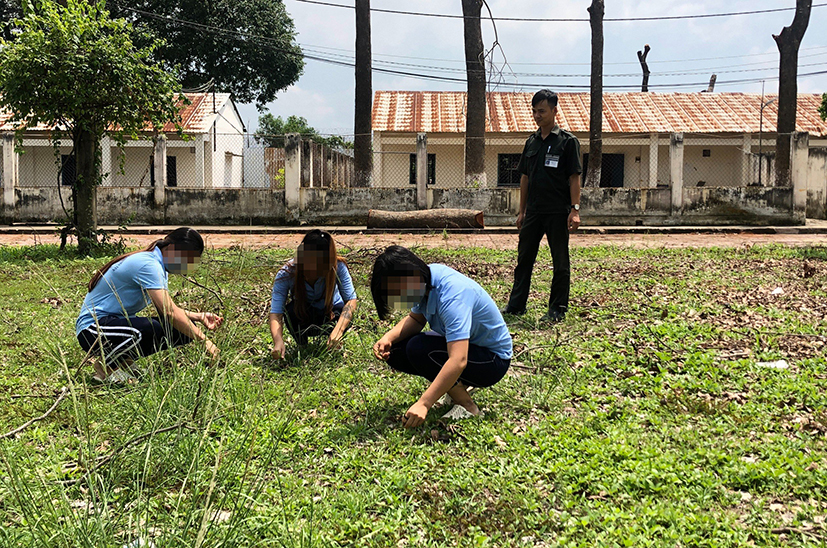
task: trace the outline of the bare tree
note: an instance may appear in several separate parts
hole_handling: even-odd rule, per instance
[[[465,153],[465,175],[466,185],[478,185],[482,187],[486,187],[486,177],[484,167],[485,148],[486,82],[483,46],[480,17],[483,0],[462,0],[462,7],[464,18],[464,36],[467,82],[466,132]]]
[[[779,77],[778,112],[776,147],[776,186],[789,186],[791,179],[791,136],[796,126],[797,102],[797,80],[798,54],[801,42],[808,26],[812,4],[812,0],[797,0],[796,11],[792,25],[784,27],[779,35],[773,35],[780,53]]]
[[[372,104],[372,77],[370,0],[356,0],[355,6],[356,28],[355,55],[355,94],[354,135],[354,157],[355,185],[362,187],[370,186],[373,165],[371,116]]]
[[[647,56],[651,49],[649,45],[646,44],[643,51],[638,51],[637,53],[639,60],[643,73],[643,77],[641,89],[642,92],[648,92],[648,87],[650,72],[647,62]]]
[[[590,111],[589,158],[585,187],[599,187],[602,171],[602,127],[603,105],[603,60],[604,38],[603,30],[604,0],[593,0],[591,5],[588,9],[590,15],[591,35],[591,78]]]

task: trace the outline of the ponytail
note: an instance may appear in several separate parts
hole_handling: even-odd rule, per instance
[[[132,255],[142,252],[154,251],[156,249],[162,249],[171,244],[175,245],[176,249],[190,251],[194,251],[199,257],[203,252],[204,245],[202,238],[198,232],[193,229],[186,227],[182,227],[175,230],[162,239],[157,240],[148,245],[145,249],[123,254],[113,259],[101,268],[95,272],[88,285],[88,291],[91,292],[109,269],[115,264]]]

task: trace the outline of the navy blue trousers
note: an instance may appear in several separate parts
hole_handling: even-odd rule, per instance
[[[447,342],[445,337],[431,331],[417,334],[407,339],[398,342],[392,346],[388,363],[393,369],[405,373],[420,376],[432,381],[436,378],[442,367],[448,360]],[[467,364],[458,380],[467,386],[482,387],[492,386],[504,377],[510,365],[510,359],[501,358],[488,349],[477,345],[469,344]]]

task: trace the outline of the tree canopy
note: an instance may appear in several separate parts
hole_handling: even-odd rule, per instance
[[[310,126],[304,117],[292,115],[285,120],[281,116],[275,117],[270,112],[259,116],[258,122],[259,126],[254,135],[257,142],[264,143],[266,147],[284,148],[285,135],[293,133],[300,134],[305,138],[334,148],[345,149],[352,149],[354,144],[337,135],[329,136],[320,135],[317,130]]]
[[[129,0],[108,0],[106,4],[113,17],[131,21],[136,29],[146,31],[142,37],[136,37],[136,43],[146,48],[158,37],[166,42],[153,53],[167,70],[175,73],[184,88],[196,89],[212,79],[219,91],[232,93],[237,102],[262,105],[275,99],[278,92],[296,82],[303,71],[304,63],[301,50],[295,41],[296,34],[293,22],[281,0]],[[22,16],[22,0],[0,0],[0,22],[6,23]],[[7,39],[11,38],[10,26],[5,24],[0,35]]]
[[[168,122],[179,119],[175,93],[180,89],[173,76],[153,63],[153,53],[162,43],[136,33],[126,20],[110,18],[102,2],[88,4],[83,0],[68,0],[66,7],[62,7],[53,0],[37,0],[36,10],[16,21],[16,35],[13,40],[0,40],[0,102],[12,112],[14,120],[22,123],[21,130],[39,123],[65,128],[68,135],[80,129],[100,135],[109,128],[113,128],[112,135],[118,143],[137,136],[148,124],[159,128]],[[138,47],[133,39],[134,35],[151,43],[148,47]]]
[[[819,113],[822,119],[827,120],[827,93],[825,93],[822,97],[822,103],[819,109]]]
[[[236,101],[242,103],[254,102],[260,106],[275,99],[278,92],[296,82],[303,71],[304,63],[301,50],[295,41],[296,34],[293,22],[281,0],[129,0],[109,0],[107,4],[114,15],[132,21],[136,27],[164,40],[165,44],[157,50],[156,55],[168,70],[174,70],[184,88],[197,88],[212,80],[219,91],[232,93]]]
[[[0,105],[12,113],[13,121],[18,124],[17,138],[19,143],[26,128],[42,124],[56,128],[51,137],[57,141],[64,133],[73,139],[78,172],[73,194],[75,205],[75,224],[78,229],[82,252],[88,252],[96,234],[95,189],[101,179],[101,138],[106,131],[122,146],[128,138],[137,138],[146,127],[161,129],[166,123],[180,120],[176,94],[180,87],[173,76],[153,62],[153,54],[161,44],[137,33],[126,20],[110,18],[103,1],[89,3],[84,0],[67,0],[64,7],[53,0],[37,0],[30,3],[25,15],[14,23],[14,39],[0,41]],[[132,39],[136,34],[151,45],[138,47]]]

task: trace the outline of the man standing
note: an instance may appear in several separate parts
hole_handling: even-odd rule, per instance
[[[525,313],[533,267],[543,235],[547,236],[553,262],[553,275],[546,319],[556,323],[564,320],[568,305],[570,285],[569,233],[580,226],[580,175],[582,171],[579,140],[572,134],[556,126],[558,95],[546,88],[537,92],[532,99],[533,117],[539,128],[526,142],[518,168],[521,174],[520,187],[520,208],[516,223],[519,232],[518,259],[510,298],[504,313],[520,315]]]

